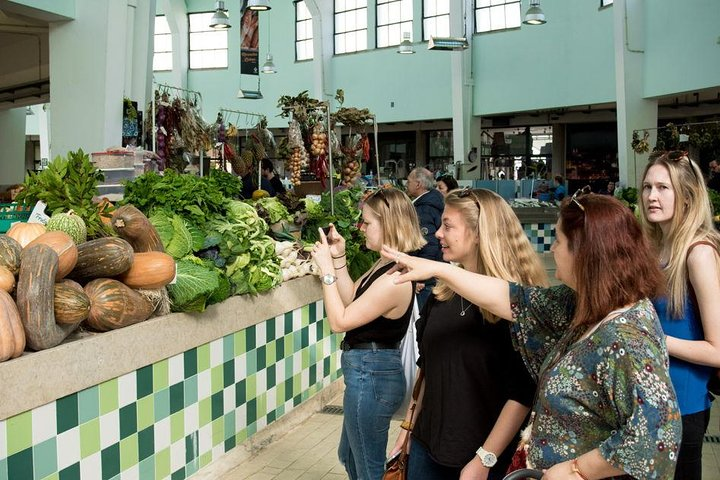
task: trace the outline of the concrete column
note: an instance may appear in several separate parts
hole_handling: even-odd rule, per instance
[[[23,107],[0,111],[0,147],[0,170],[2,174],[0,181],[0,185],[7,186],[24,182],[25,172],[24,165],[25,151],[26,109]]]
[[[306,0],[306,5],[312,17],[313,33],[313,65],[314,69],[313,86],[311,97],[329,101],[331,106],[335,105],[333,100],[335,93],[332,86],[330,69],[330,65],[333,57],[333,47],[334,43],[333,34],[334,25],[333,12],[333,3],[320,0]]]
[[[458,164],[464,163],[471,145],[480,147],[480,118],[474,119],[472,113],[472,50],[471,45],[467,50],[449,52],[451,56],[451,86],[453,145],[453,163]],[[466,19],[466,12],[471,12],[467,15],[472,16],[473,9],[471,0],[466,0],[462,2],[450,2],[450,32],[452,37],[466,37],[472,46],[471,26],[472,22]]]
[[[188,13],[184,0],[159,0],[161,9],[167,19],[172,36],[172,57],[173,67],[170,78],[166,83],[181,88],[187,88],[187,73],[189,70],[189,30],[187,17]],[[154,7],[150,9],[153,28],[149,30],[151,36],[154,34],[154,21],[155,11]],[[148,49],[152,53],[153,47]],[[152,63],[149,71],[152,72]],[[147,0],[153,2],[156,0]],[[154,44],[150,42],[150,46]]]
[[[76,18],[71,22],[50,24],[50,54],[51,99],[54,113],[51,119],[52,142],[50,156],[64,155],[69,151],[81,148],[87,153],[121,145],[123,97],[128,96],[143,104],[147,94],[147,80],[152,54],[149,23],[155,14],[155,0],[109,0],[102,2],[91,0],[76,0]]]
[[[657,127],[658,107],[657,101],[643,98],[645,69],[644,64],[645,13],[643,0],[616,0],[613,7],[614,21],[614,39],[616,82],[617,128],[620,182],[628,186],[637,187],[647,156],[635,154],[631,146],[633,130]],[[651,134],[650,144],[655,145],[656,130],[650,130]]]

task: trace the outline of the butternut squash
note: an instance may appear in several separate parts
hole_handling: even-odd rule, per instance
[[[135,253],[132,265],[129,270],[119,276],[118,279],[131,288],[152,289],[157,289],[163,287],[173,280],[175,276],[175,261],[172,256],[162,252],[145,252],[143,253]]]
[[[16,290],[17,306],[23,326],[28,347],[34,350],[43,350],[60,344],[78,325],[59,325],[55,323],[54,306],[54,286],[58,265],[58,254],[50,247],[43,244],[36,244],[24,251]]]
[[[89,297],[91,306],[88,318],[86,322],[91,328],[101,331],[105,331],[125,327],[148,319],[154,310],[154,306],[143,296],[118,280],[102,278],[90,281],[84,288],[85,292]]]
[[[33,245],[40,243],[50,246],[58,255],[59,261],[57,276],[55,280],[59,281],[72,271],[76,265],[78,257],[78,251],[75,243],[71,237],[66,233],[61,231],[50,231],[39,236],[25,247],[25,249]]]
[[[133,260],[133,250],[131,245],[126,241],[120,238],[110,237],[104,237],[85,242],[78,246],[78,259],[75,267],[68,276],[81,282],[96,278],[114,277],[123,273],[129,269]]]
[[[11,296],[6,291],[0,291],[0,361],[4,361],[21,355],[25,347],[25,336],[17,306]]]
[[[4,266],[14,274],[17,274],[20,266],[22,248],[18,242],[13,238],[6,235],[0,235],[0,266]]]
[[[164,252],[164,247],[156,229],[142,212],[132,205],[125,205],[116,209],[112,216],[111,225],[120,237],[128,241],[132,246],[135,252],[140,253],[153,251]]]
[[[65,279],[55,284],[54,297],[54,310],[56,323],[74,325],[78,324],[88,317],[90,310],[90,301],[80,284],[69,279]]]

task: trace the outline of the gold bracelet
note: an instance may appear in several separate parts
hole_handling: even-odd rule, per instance
[[[403,430],[411,431],[414,425],[410,422],[406,420],[401,423],[400,428],[405,429]]]
[[[581,471],[579,468],[578,464],[578,460],[576,457],[572,462],[571,466],[572,472],[576,474],[583,480],[589,480]]]

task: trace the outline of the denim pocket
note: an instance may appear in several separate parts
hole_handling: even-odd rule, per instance
[[[400,406],[404,397],[405,389],[404,373],[398,352],[376,352],[370,358],[366,357],[369,372],[375,397],[378,402],[394,410],[392,413]]]

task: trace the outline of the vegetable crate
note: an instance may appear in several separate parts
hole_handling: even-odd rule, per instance
[[[6,233],[14,222],[26,222],[29,218],[31,213],[31,209],[23,209],[15,203],[0,203],[0,233]]]

